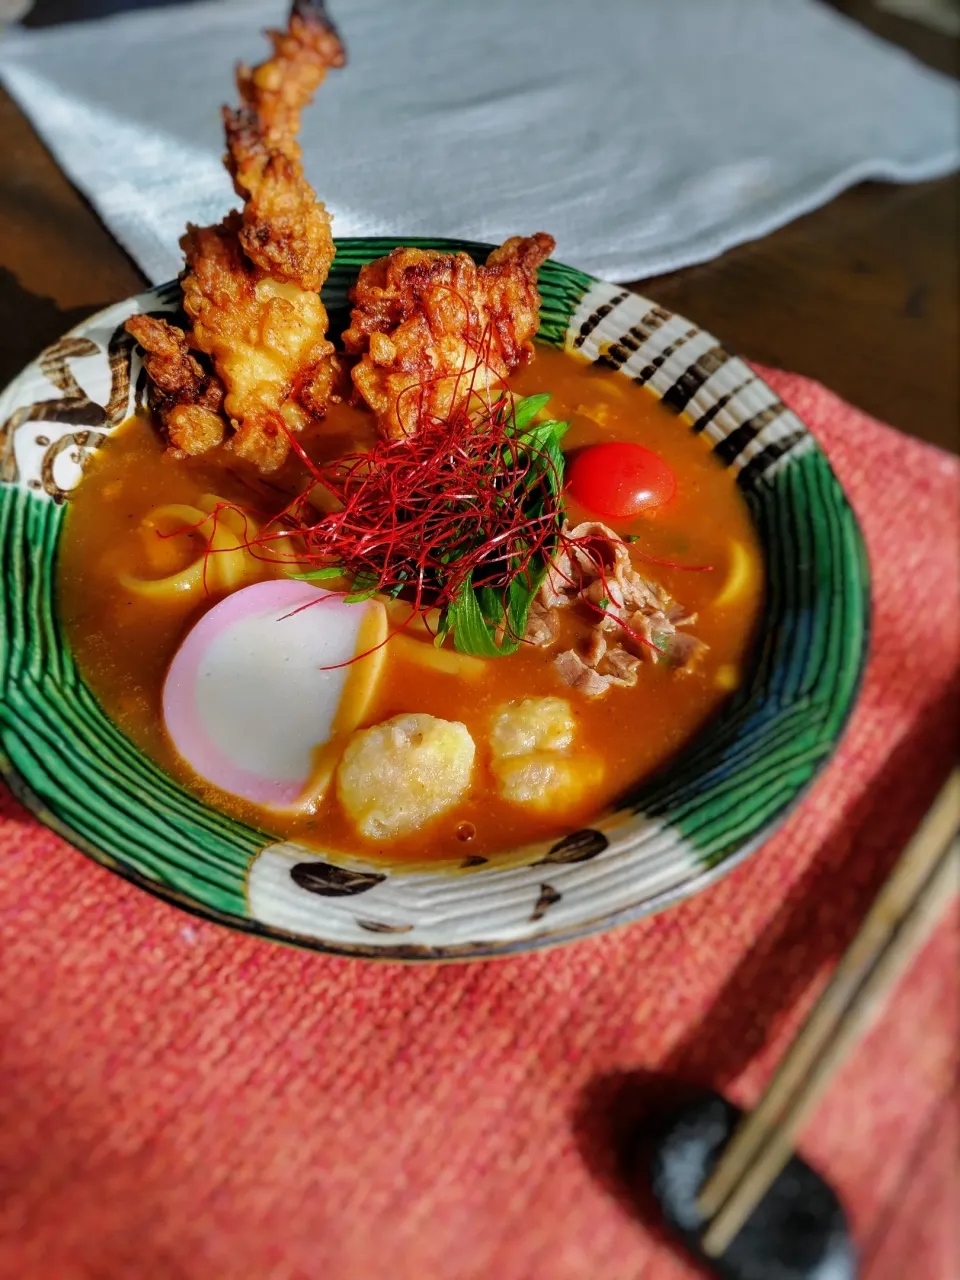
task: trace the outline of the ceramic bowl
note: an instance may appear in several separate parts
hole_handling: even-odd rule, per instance
[[[133,412],[143,388],[140,363],[122,323],[134,312],[175,312],[180,302],[175,282],[100,311],[47,350],[0,397],[0,765],[13,791],[37,817],[86,854],[151,892],[231,927],[326,951],[361,957],[426,960],[498,956],[571,940],[647,914],[701,890],[767,838],[805,791],[834,750],[856,695],[865,659],[868,618],[868,576],[861,533],[840,485],[812,435],[757,375],[696,325],[643,297],[550,261],[541,269],[542,340],[598,361],[648,388],[675,415],[676,431],[704,433],[718,458],[735,472],[764,548],[768,588],[760,635],[747,679],[718,718],[660,775],[644,783],[592,826],[491,862],[473,856],[454,866],[395,869],[339,861],[265,834],[213,810],[160,771],[109,720],[79,675],[58,614],[55,571],[65,512],[87,456]],[[394,248],[393,239],[341,240],[325,294],[334,334],[346,325],[346,292],[362,264]],[[448,241],[415,243],[485,256],[490,246]]]

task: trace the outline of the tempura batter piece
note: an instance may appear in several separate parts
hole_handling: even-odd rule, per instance
[[[236,111],[223,108],[228,151],[225,161],[238,195],[244,199],[243,225],[238,237],[244,252],[253,264],[276,279],[294,282],[304,289],[318,291],[326,279],[334,254],[329,214],[303,176],[298,136],[302,108],[310,103],[329,68],[342,67],[347,59],[338,35],[319,0],[299,0],[293,5],[288,31],[267,33],[274,46],[274,57],[252,70],[241,65],[237,72],[237,83],[244,106]]]
[[[424,713],[403,714],[353,734],[345,748],[337,773],[337,793],[340,803],[360,834],[371,840],[388,840],[412,833],[459,803],[471,786],[476,746],[464,723],[443,720]]]
[[[223,388],[216,376],[204,369],[192,353],[182,330],[164,320],[145,315],[137,315],[127,320],[126,327],[143,349],[143,363],[151,383],[151,403],[164,421],[172,449],[183,454],[202,453],[222,442],[226,425],[222,414]]]
[[[492,721],[489,743],[492,769],[501,795],[508,803],[558,815],[564,814],[581,806],[602,780],[604,769],[602,761],[594,752],[580,748],[574,753],[571,749],[576,732],[576,721],[569,702],[556,696],[527,698],[500,706]]]
[[[181,243],[186,255],[182,305],[193,324],[183,343],[210,357],[222,390],[222,432],[180,431],[161,395],[155,399],[173,446],[187,453],[200,453],[220,442],[231,426],[228,447],[267,473],[281,465],[289,452],[291,436],[324,411],[334,392],[337,363],[326,335],[329,318],[318,295],[335,254],[328,213],[304,178],[297,138],[301,113],[330,68],[344,65],[345,52],[320,0],[295,0],[286,32],[269,32],[274,56],[256,68],[239,67],[236,78],[243,105],[237,110],[224,109],[228,153],[224,160],[245,206],[214,228],[189,227]]]
[[[511,371],[532,356],[532,340],[539,326],[538,268],[553,250],[555,241],[543,232],[528,238],[513,237],[491,253],[485,265],[478,265],[465,253],[452,254],[402,247],[363,267],[350,296],[353,306],[350,328],[342,335],[346,352],[360,357],[351,374],[356,393],[376,412],[381,430],[388,438],[415,434],[424,420],[445,420],[465,405],[473,391],[485,400],[492,388],[500,388]]]
[[[289,433],[301,430],[313,415],[323,414],[330,397],[337,371],[332,344],[326,339],[327,315],[318,293],[266,274],[248,262],[240,247],[241,214],[233,213],[217,228],[190,228],[183,242],[192,270],[183,282],[184,308],[193,321],[192,343],[211,357],[225,390],[224,408],[235,430],[228,447],[266,472],[274,471],[288,455]]]

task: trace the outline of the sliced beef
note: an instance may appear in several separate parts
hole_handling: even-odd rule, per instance
[[[696,622],[696,614],[688,614],[659,584],[646,580],[632,564],[627,544],[612,530],[600,522],[584,522],[577,526],[564,528],[559,551],[529,614],[526,639],[538,647],[550,647],[556,640],[559,629],[558,611],[578,602],[599,610],[582,650],[569,649],[558,656],[554,665],[564,683],[590,697],[602,696],[611,686],[636,684],[638,661],[661,658],[678,671],[694,670],[708,647],[702,642],[676,629]]]
[[[528,617],[525,636],[525,640],[535,647],[549,648],[553,645],[557,638],[559,627],[559,621],[556,609],[545,606],[538,598],[533,602]]]
[[[708,649],[707,645],[697,638],[685,633],[675,632],[665,638],[663,652],[668,665],[679,671],[689,672],[696,670]]]
[[[601,665],[604,669],[597,669],[587,664],[573,649],[560,653],[553,663],[561,680],[571,688],[589,697],[601,697],[612,686],[630,687],[636,684],[638,660],[621,649],[614,650],[605,656]]]

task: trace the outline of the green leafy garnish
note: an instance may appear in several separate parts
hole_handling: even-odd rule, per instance
[[[518,434],[522,433],[549,401],[551,397],[548,392],[515,400],[513,405],[511,426],[513,431]]]
[[[509,584],[495,587],[475,584],[475,570],[445,611],[445,623],[453,633],[454,647],[461,653],[482,657],[503,656],[515,652],[522,642],[530,609],[546,574],[556,540],[550,537],[539,553],[525,562],[522,540],[508,564]],[[508,424],[511,443],[504,446],[504,456],[515,452],[529,463],[525,475],[518,482],[524,513],[531,522],[548,523],[558,533],[562,518],[561,493],[565,461],[559,444],[569,427],[567,422],[552,420],[527,426],[550,398],[547,394],[516,401]]]
[[[287,572],[287,576],[293,579],[303,581],[316,581],[344,577],[344,571],[342,567],[334,566],[327,566],[304,572]]]
[[[493,657],[509,655],[517,650],[522,642],[529,612],[546,572],[545,564],[528,580],[520,574],[512,579],[506,591],[485,587],[477,588],[469,581],[446,611],[446,620],[453,633],[454,645],[458,652],[481,657]]]

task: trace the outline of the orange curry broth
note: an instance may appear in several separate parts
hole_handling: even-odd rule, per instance
[[[136,530],[149,509],[168,502],[192,503],[205,492],[273,512],[286,504],[277,483],[253,478],[228,452],[185,461],[169,457],[148,418],[129,420],[94,456],[71,504],[60,549],[59,605],[80,670],[112,720],[163,768],[217,807],[274,834],[365,858],[420,862],[490,854],[567,831],[591,817],[670,758],[716,713],[740,679],[762,600],[762,555],[734,474],[716,461],[707,443],[649,393],[620,376],[548,347],[538,347],[536,361],[514,374],[510,386],[522,396],[550,390],[550,415],[573,422],[563,444],[566,452],[603,440],[636,440],[660,455],[677,472],[678,490],[669,506],[636,520],[614,524],[620,534],[641,536],[631,551],[694,565],[710,564],[711,573],[668,569],[633,557],[641,572],[662,582],[686,609],[700,613],[692,632],[711,646],[697,673],[677,673],[656,662],[642,662],[636,688],[613,688],[601,699],[589,700],[563,687],[552,667],[556,650],[527,649],[489,662],[489,675],[470,680],[429,669],[388,650],[383,676],[366,723],[373,724],[403,712],[422,712],[465,723],[477,744],[474,786],[468,799],[411,837],[375,845],[358,836],[339,808],[332,788],[313,817],[280,816],[218,791],[196,778],[166,737],[161,714],[162,685],[167,666],[190,627],[216,599],[152,601],[130,593],[117,580],[122,571],[149,578],[173,572],[197,553],[188,534],[167,540],[149,556]],[[507,804],[498,795],[486,748],[491,714],[502,703],[545,694],[568,697],[579,728],[573,745],[600,754],[605,771],[602,783],[582,808],[558,817]],[[305,444],[315,458],[334,456],[372,441],[372,419],[367,412],[336,404]],[[738,560],[740,589],[730,605],[715,605]],[[460,824],[474,824],[475,836],[467,843],[457,835]],[[596,518],[570,503],[570,521]]]

